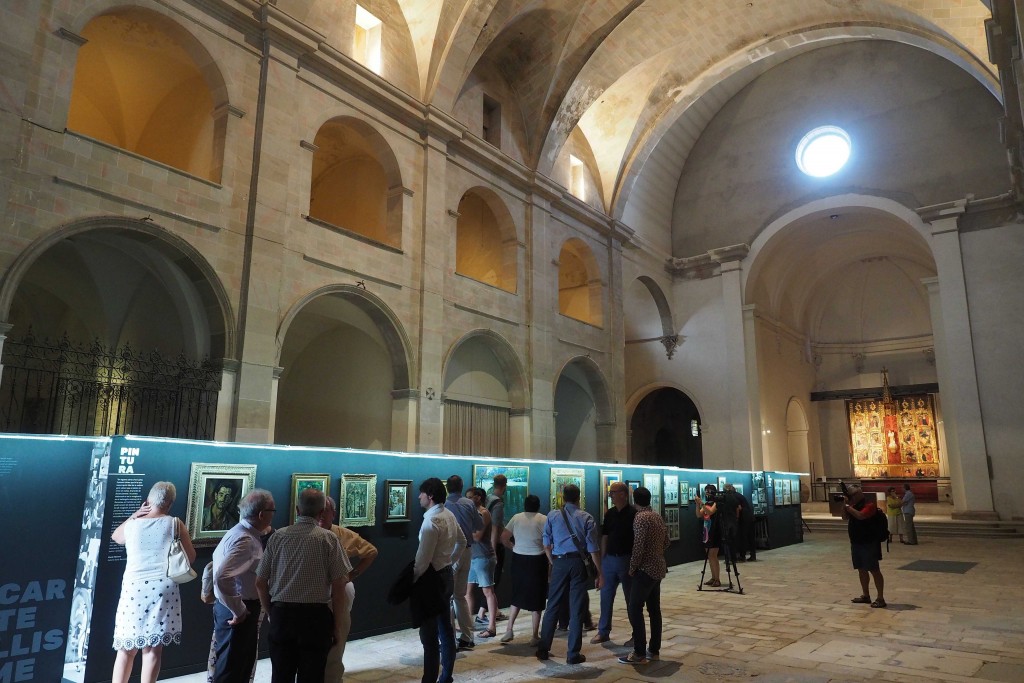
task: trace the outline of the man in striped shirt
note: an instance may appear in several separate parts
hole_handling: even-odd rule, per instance
[[[334,534],[318,526],[318,519],[325,505],[325,493],[308,487],[300,494],[296,510],[297,515],[295,523],[278,531],[271,536],[257,570],[257,586],[263,610],[267,613],[270,624],[270,645],[273,683],[322,683],[329,649],[339,638],[347,608],[345,588],[352,568],[340,542]]]
[[[660,603],[660,585],[667,572],[665,552],[669,545],[669,536],[667,528],[660,515],[650,508],[651,494],[648,489],[641,487],[635,490],[633,496],[637,511],[634,520],[634,543],[629,565],[629,571],[632,581],[627,603],[628,617],[633,630],[634,651],[620,658],[619,662],[629,664],[646,664],[649,657],[658,657],[662,635],[662,619]],[[646,604],[651,626],[649,650],[643,613]]]

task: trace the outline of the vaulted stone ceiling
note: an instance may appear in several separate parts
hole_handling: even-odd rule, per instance
[[[550,176],[570,135],[581,132],[594,152],[594,171],[604,210],[621,218],[632,186],[647,160],[673,127],[684,126],[698,131],[717,110],[704,99],[711,93],[719,103],[770,67],[812,49],[849,40],[886,40],[915,45],[952,61],[997,95],[997,77],[987,55],[984,22],[991,14],[984,0],[362,0],[361,4],[383,20],[392,37],[385,40],[385,78],[436,108],[454,113],[461,92],[476,70],[499,76],[518,101],[502,104],[519,113],[524,123],[522,161]],[[276,5],[315,28],[351,26],[355,7],[332,0],[278,0]],[[684,159],[693,136],[673,135],[674,155]],[[326,39],[345,53],[352,42],[343,29]]]

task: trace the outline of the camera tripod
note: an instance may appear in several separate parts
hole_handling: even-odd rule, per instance
[[[712,589],[721,592],[735,592],[739,594],[744,594],[740,580],[740,573],[736,561],[733,539],[735,529],[723,529],[721,536],[720,555],[724,560],[729,586]],[[704,580],[709,560],[710,548],[705,548],[705,558],[698,586],[698,591],[703,591],[705,587]],[[734,588],[732,574],[734,570],[735,574],[736,584]]]

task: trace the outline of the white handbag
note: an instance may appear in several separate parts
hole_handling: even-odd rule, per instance
[[[178,532],[179,528],[179,520],[173,517],[174,525],[174,538],[169,548],[167,562],[167,576],[176,583],[181,584],[189,582],[197,577],[197,573],[192,567],[182,547]]]

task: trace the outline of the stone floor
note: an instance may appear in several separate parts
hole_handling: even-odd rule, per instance
[[[921,541],[917,546],[894,545],[883,560],[888,610],[849,603],[860,592],[855,571],[851,567],[845,533],[807,533],[803,544],[760,553],[758,562],[739,565],[744,595],[697,590],[701,562],[674,567],[663,584],[664,640],[660,660],[636,667],[617,663],[629,633],[621,598],[617,601],[611,642],[592,646],[586,633],[584,643],[585,665],[565,665],[565,637],[556,638],[550,661],[539,662],[527,645],[529,621],[521,621],[513,643],[485,642],[470,653],[459,653],[455,672],[457,681],[591,681],[603,683],[635,681],[740,681],[814,683],[832,681],[1024,681],[1024,542],[964,538]],[[416,681],[420,678],[421,654],[416,631],[408,630],[352,642],[346,653],[347,681]],[[963,573],[906,570],[901,567],[920,560],[978,563]],[[270,681],[269,659],[259,662],[256,683]],[[205,674],[176,678],[177,683],[205,683]],[[942,568],[926,561],[918,566]]]

